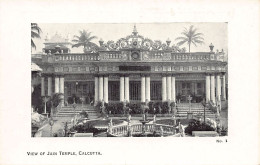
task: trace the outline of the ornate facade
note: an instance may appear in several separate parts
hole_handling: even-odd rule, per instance
[[[187,53],[185,49],[182,49],[176,46],[170,46],[171,42],[169,39],[164,44],[160,41],[153,41],[138,34],[135,26],[132,34],[124,38],[119,39],[117,42],[109,41],[106,43],[101,39],[99,42],[100,46],[88,50],[84,53],[70,53],[69,44],[67,39],[51,42],[47,37],[44,52],[46,53],[42,58],[42,66],[43,70],[42,74],[41,83],[42,96],[50,96],[54,93],[63,93],[65,104],[73,95],[82,98],[87,105],[91,102],[103,101],[107,102],[116,101],[139,101],[143,102],[150,101],[175,101],[186,102],[189,95],[193,97],[193,102],[200,102],[205,98],[207,102],[211,101],[214,103],[218,100],[226,100],[226,74],[227,63],[224,59],[224,52],[213,52],[214,47],[211,43],[209,52],[205,52]]]

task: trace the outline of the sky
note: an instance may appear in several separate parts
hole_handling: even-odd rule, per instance
[[[192,25],[199,30],[196,31],[203,33],[204,40],[204,44],[195,46],[193,44],[191,47],[191,52],[208,52],[210,43],[214,44],[214,50],[218,49],[219,50],[223,49],[226,53],[228,49],[228,42],[227,33],[228,23],[142,23],[127,23],[121,24],[117,23],[105,24],[100,23],[86,24],[82,24],[68,23],[64,24],[60,23],[56,24],[50,23],[38,23],[38,24],[42,31],[41,35],[41,39],[33,39],[36,45],[36,50],[32,49],[32,53],[37,53],[42,52],[43,44],[47,34],[51,37],[57,33],[65,37],[70,34],[72,40],[74,35],[78,35],[80,30],[84,29],[90,32],[98,38],[92,41],[99,45],[98,42],[101,38],[106,42],[110,40],[116,41],[131,34],[133,30],[135,24],[139,35],[141,35],[152,40],[160,40],[164,43],[168,38],[172,41],[171,45],[177,43],[176,38],[182,36],[181,34],[186,26],[187,29]],[[71,51],[73,53],[83,53],[83,47],[78,48],[72,48]],[[186,47],[186,50],[188,50],[188,46],[189,45],[185,44],[179,47]]]

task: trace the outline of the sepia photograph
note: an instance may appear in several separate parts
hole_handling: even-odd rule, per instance
[[[0,164],[21,165],[179,165],[259,165],[260,141],[259,107],[260,97],[260,59],[259,50],[260,36],[259,1],[255,0],[203,1],[199,0],[187,1],[170,0],[162,1],[112,0],[108,1],[102,0],[97,1],[89,0],[63,1],[41,0],[34,1],[26,0],[0,0]]]
[[[227,30],[228,23],[188,23],[164,23],[90,24],[45,24],[31,23],[31,55],[32,88],[31,137],[215,137],[228,135],[228,63]]]

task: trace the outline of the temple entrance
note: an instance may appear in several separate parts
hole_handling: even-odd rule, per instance
[[[89,104],[94,101],[94,92],[95,86],[93,81],[85,81],[83,82],[66,82],[65,85],[65,100],[67,100],[68,104],[73,104],[75,98],[75,103],[80,104]]]
[[[182,102],[187,103],[188,101],[188,97],[191,96],[192,98],[191,102],[201,102],[205,96],[205,82],[203,81],[199,81],[193,80],[195,81],[177,81],[176,84],[176,98],[178,102]]]

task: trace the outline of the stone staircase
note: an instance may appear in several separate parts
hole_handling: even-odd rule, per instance
[[[189,112],[189,103],[177,103],[176,107],[177,111],[177,115],[178,115],[183,118],[187,118],[187,112]],[[198,114],[202,114],[200,115],[204,116],[204,106],[200,103],[191,103],[191,112],[193,112],[193,116],[196,116]],[[205,111],[206,117],[207,118],[214,118],[216,117],[215,113],[210,110],[210,109],[206,107]]]
[[[72,117],[76,114],[78,114],[84,110],[85,111],[88,113],[88,117],[91,119],[94,119],[99,117],[100,115],[100,113],[95,110],[94,107],[94,106],[87,105],[83,105],[83,106],[80,104],[78,104],[75,109],[75,111],[72,105],[70,105],[62,107],[61,108],[58,113],[53,116],[56,117]]]

